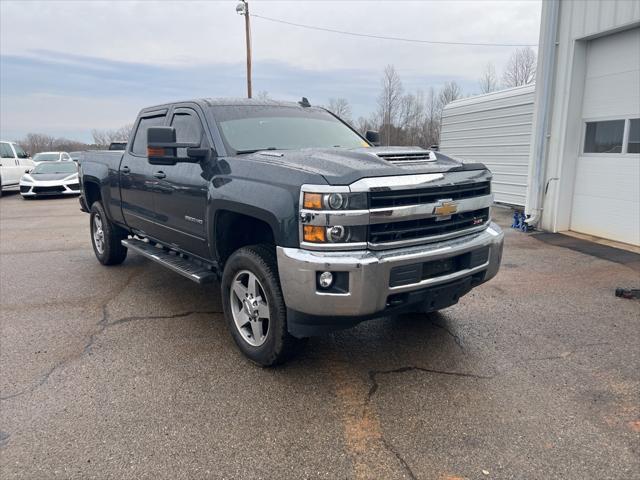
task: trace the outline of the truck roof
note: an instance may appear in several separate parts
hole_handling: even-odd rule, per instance
[[[223,106],[279,106],[293,108],[310,108],[308,107],[303,107],[297,102],[280,101],[268,99],[264,100],[260,99],[236,98],[201,98],[178,101],[170,102],[163,104],[147,107],[143,109],[143,111],[154,110],[165,108],[167,108],[173,105],[183,103],[196,103],[202,107]]]

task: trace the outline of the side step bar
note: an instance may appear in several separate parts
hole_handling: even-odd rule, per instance
[[[208,283],[216,280],[217,276],[215,272],[197,262],[182,257],[174,252],[169,252],[144,241],[130,238],[121,241],[122,245],[133,251],[142,255],[200,284]]]

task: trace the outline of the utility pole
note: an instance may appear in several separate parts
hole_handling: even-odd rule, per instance
[[[251,49],[250,18],[248,0],[243,0],[236,6],[236,12],[241,15],[244,15],[245,19],[246,52],[247,74],[247,97],[252,99],[252,75],[251,70],[252,66]]]

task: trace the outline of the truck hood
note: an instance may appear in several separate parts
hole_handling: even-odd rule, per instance
[[[371,177],[406,175],[429,173],[438,173],[461,169],[472,170],[486,169],[483,164],[466,164],[440,153],[416,147],[371,147],[369,148],[346,149],[340,148],[288,150],[270,150],[257,152],[251,155],[251,160],[293,168],[322,176],[330,185],[348,185],[362,178]]]

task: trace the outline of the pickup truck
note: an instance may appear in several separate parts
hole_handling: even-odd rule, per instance
[[[491,219],[491,172],[481,164],[464,164],[435,151],[411,147],[377,147],[378,133],[370,131],[363,137],[335,115],[306,101],[296,103],[252,100],[204,99],[147,107],[139,113],[125,151],[86,152],[80,162],[81,209],[90,214],[91,239],[96,257],[104,266],[122,263],[129,251],[141,254],[196,282],[220,283],[224,314],[234,340],[245,355],[259,365],[270,366],[285,360],[301,339],[353,326],[366,319],[403,312],[431,312],[453,305],[471,289],[496,276],[502,257],[503,232]]]

